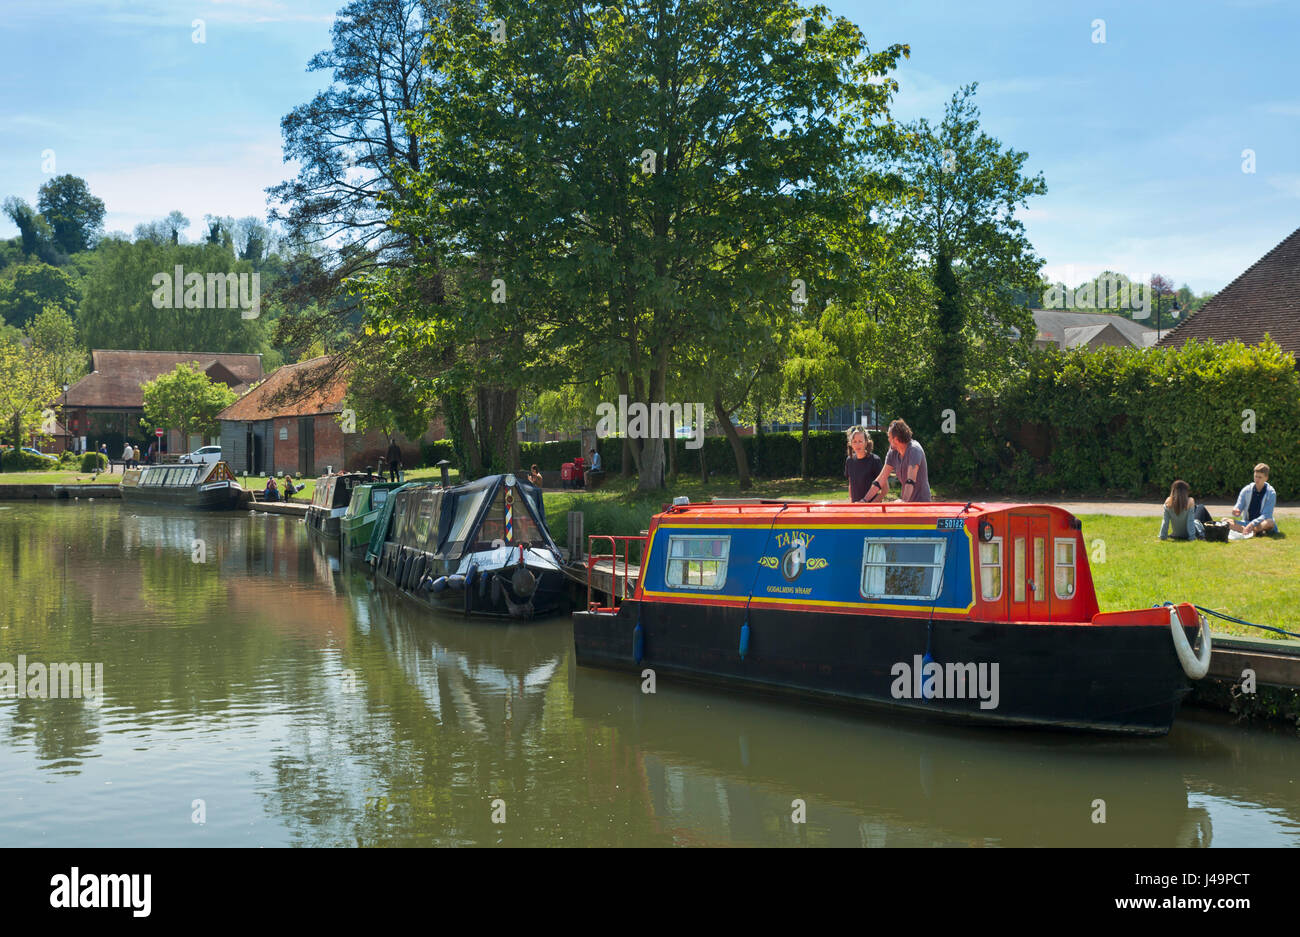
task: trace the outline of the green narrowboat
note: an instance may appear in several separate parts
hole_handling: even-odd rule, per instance
[[[391,491],[401,486],[401,482],[377,482],[355,486],[346,512],[340,520],[341,551],[351,558],[361,559],[369,545],[375,523],[382,511]]]

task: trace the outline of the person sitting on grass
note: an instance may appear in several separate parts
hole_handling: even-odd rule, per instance
[[[1247,536],[1275,532],[1277,528],[1273,515],[1276,504],[1276,491],[1268,482],[1270,471],[1268,464],[1260,463],[1254,467],[1254,482],[1242,488],[1232,512],[1236,520],[1230,522],[1231,529]]]
[[[295,484],[292,474],[285,474],[285,495],[284,500],[289,501],[298,492],[304,490],[306,486],[305,482],[301,484]]]
[[[280,501],[280,493],[274,476],[270,476],[265,487],[262,500],[266,502]]]
[[[1195,499],[1190,497],[1188,483],[1178,478],[1172,483],[1169,497],[1165,500],[1163,516],[1158,539],[1163,540],[1170,538],[1181,540],[1206,539],[1203,523],[1197,518],[1198,511]]]

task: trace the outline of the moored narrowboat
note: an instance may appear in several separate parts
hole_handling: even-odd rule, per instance
[[[1191,680],[1205,676],[1211,651],[1208,625],[1191,604],[1100,613],[1078,518],[1047,505],[895,502],[883,505],[781,501],[717,501],[703,504],[676,503],[652,519],[629,600],[574,613],[575,651],[579,665],[621,668],[848,705],[976,722],[1153,735],[1167,733]]]
[[[562,609],[568,601],[568,587],[559,550],[546,527],[542,494],[539,488],[513,475],[492,475],[452,488],[434,484],[407,483],[391,493],[379,519],[367,558],[374,566],[377,580],[429,605],[472,614],[526,620]]]
[[[340,531],[341,551],[348,556],[359,560],[364,555],[372,536],[374,527],[392,490],[401,486],[400,482],[375,482],[355,485],[352,489],[351,498],[347,509],[339,523]]]
[[[150,465],[125,470],[120,488],[121,497],[128,502],[159,504],[207,510],[233,509],[239,507],[245,499],[245,492],[225,462]]]
[[[378,482],[383,480],[369,472],[359,471],[327,474],[317,479],[315,490],[305,518],[308,528],[325,536],[335,538],[340,535],[340,523],[351,502],[352,491],[357,485]]]

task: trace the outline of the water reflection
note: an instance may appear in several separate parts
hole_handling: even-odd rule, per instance
[[[0,700],[0,830],[20,840],[52,844],[551,845],[765,844],[770,845],[1293,845],[1300,841],[1300,746],[1294,734],[1247,731],[1206,716],[1183,715],[1167,739],[1127,741],[872,719],[660,681],[652,696],[634,676],[575,667],[567,619],[521,624],[466,620],[382,591],[294,518],[243,514],[201,515],[87,504],[13,506],[0,519],[0,630],[0,660],[103,661],[107,694],[99,710],[80,700]],[[196,798],[206,805],[206,823],[190,822]],[[1094,822],[1102,801],[1107,822]]]

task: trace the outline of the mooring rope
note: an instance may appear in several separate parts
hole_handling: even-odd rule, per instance
[[[1229,615],[1224,614],[1195,604],[1194,607],[1207,614],[1238,624],[1270,631],[1291,637],[1300,638],[1300,633],[1297,633],[1273,626],[1263,625],[1251,622]]]

